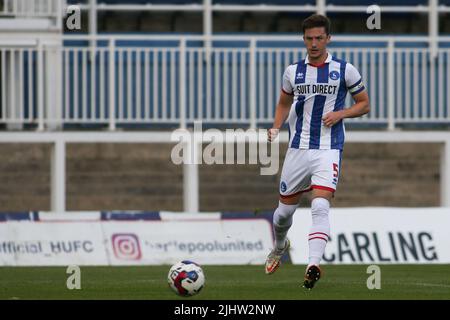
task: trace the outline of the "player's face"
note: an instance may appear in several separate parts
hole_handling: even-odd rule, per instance
[[[330,40],[330,35],[327,35],[324,27],[315,27],[317,28],[306,29],[303,37],[305,45],[307,49],[307,52],[310,58],[316,59],[326,54],[326,47]]]

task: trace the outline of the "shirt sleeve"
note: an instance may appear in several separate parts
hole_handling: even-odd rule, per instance
[[[293,93],[293,89],[291,81],[291,72],[292,68],[288,67],[284,72],[283,76],[282,87],[282,91],[287,94],[290,95],[294,95]]]
[[[358,71],[352,64],[348,63],[347,64],[345,75],[345,77],[346,85],[348,90],[352,95],[352,96],[357,94],[365,90],[365,87],[362,81],[362,77]]]

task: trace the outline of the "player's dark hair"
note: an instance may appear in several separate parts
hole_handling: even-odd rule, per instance
[[[318,14],[313,14],[307,18],[303,21],[302,25],[303,35],[305,32],[305,30],[318,27],[324,27],[327,35],[329,35],[331,30],[331,23],[329,19],[325,16]]]

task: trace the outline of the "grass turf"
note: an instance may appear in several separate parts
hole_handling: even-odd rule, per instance
[[[169,266],[109,267],[81,267],[81,290],[68,290],[66,286],[68,275],[65,267],[0,267],[0,299],[118,299],[172,299],[207,300],[211,299],[226,300],[247,300],[272,299],[293,300],[328,299],[450,299],[450,265],[381,265],[381,289],[369,290],[366,285],[369,276],[366,265],[324,265],[322,278],[311,291],[302,288],[301,284],[305,266],[285,264],[274,274],[269,276],[265,274],[263,266],[203,266],[206,277],[206,286],[197,296],[186,298],[176,296],[168,287],[166,280]]]

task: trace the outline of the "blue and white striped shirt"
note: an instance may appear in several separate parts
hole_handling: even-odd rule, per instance
[[[360,73],[352,64],[333,57],[329,52],[327,58],[321,66],[315,66],[309,63],[308,56],[303,60],[287,67],[284,73],[282,90],[288,94],[294,95],[294,101],[291,108],[288,119],[290,136],[289,147],[304,149],[343,149],[345,131],[344,124],[342,120],[329,128],[323,124],[322,117],[327,113],[344,109],[345,100],[347,91],[354,95],[365,90]]]

